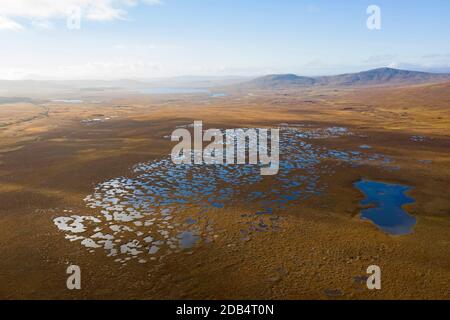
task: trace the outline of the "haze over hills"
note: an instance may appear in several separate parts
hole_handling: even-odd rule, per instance
[[[431,73],[415,71],[402,70],[390,68],[380,68],[356,73],[344,74],[333,76],[310,77],[300,76],[293,74],[277,74],[264,76],[242,84],[240,87],[258,89],[277,89],[303,87],[322,86],[362,86],[385,85],[402,85],[413,84],[430,83],[450,81],[450,74]]]
[[[29,95],[35,96],[38,95],[61,94],[70,92],[74,93],[79,92],[83,93],[90,92],[108,91],[111,92],[144,90],[151,88],[194,88],[207,89],[217,87],[235,85],[252,79],[251,77],[233,76],[218,76],[214,77],[204,76],[182,76],[178,77],[160,78],[136,79],[104,80],[89,79],[71,80],[0,80],[0,97],[21,97]]]
[[[325,76],[311,77],[292,74],[278,74],[268,75],[251,80],[251,78],[233,76],[223,77],[198,77],[192,76],[165,78],[143,79],[101,80],[0,80],[0,97],[16,97],[67,96],[102,92],[115,93],[138,92],[136,91],[152,88],[190,88],[224,90],[232,89],[247,90],[269,90],[302,88],[353,87],[386,86],[397,86],[446,82],[450,82],[450,73],[433,73],[385,68],[380,68],[361,72],[343,74],[332,76]]]

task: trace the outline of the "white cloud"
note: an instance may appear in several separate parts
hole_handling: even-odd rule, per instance
[[[3,16],[0,15],[0,30],[10,30],[15,31],[23,29],[23,27],[19,24],[12,20],[7,17]]]
[[[392,68],[399,68],[400,64],[397,62],[392,62],[388,64],[387,67]]]
[[[108,3],[100,2],[95,5],[87,8],[87,9],[81,11],[82,15],[84,13],[85,17],[89,20],[100,21],[107,21],[119,19],[124,19],[126,13],[124,10],[112,6]]]
[[[161,5],[163,2],[160,0],[143,0],[143,2],[148,4],[151,5]]]
[[[34,21],[46,21],[57,18],[65,18],[72,12],[74,7],[80,9],[82,18],[97,21],[107,21],[126,18],[126,9],[130,7],[135,6],[141,3],[148,5],[158,5],[162,4],[162,0],[0,0],[0,29],[9,30],[18,30],[24,28],[16,20],[17,18],[28,19]]]

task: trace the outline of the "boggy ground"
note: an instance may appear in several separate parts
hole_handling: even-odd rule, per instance
[[[86,299],[171,299],[175,298],[250,299],[450,299],[450,165],[450,84],[377,89],[231,93],[228,97],[210,98],[202,95],[152,96],[125,96],[96,104],[64,104],[52,103],[0,105],[0,297],[6,299]],[[333,169],[331,173],[322,176],[321,181],[328,186],[324,193],[277,212],[280,217],[279,231],[258,233],[243,241],[241,233],[243,215],[254,210],[249,203],[211,210],[208,214],[215,226],[213,240],[157,261],[142,264],[132,261],[124,265],[118,264],[102,250],[91,252],[76,242],[69,242],[53,223],[53,219],[64,215],[64,209],[75,209],[87,215],[96,213],[82,201],[99,183],[121,176],[130,176],[132,165],[168,155],[173,144],[165,138],[178,125],[191,123],[195,120],[203,120],[205,127],[227,128],[300,123],[321,128],[336,126],[348,127],[355,135],[311,141],[316,145],[339,149],[355,149],[366,143],[374,151],[388,156],[395,161],[385,168],[371,163],[356,168],[330,160],[320,164]],[[374,224],[359,219],[360,201],[364,197],[352,184],[362,178],[405,184],[415,188],[409,193],[416,201],[405,208],[418,219],[414,234],[396,237],[384,234]],[[382,291],[369,291],[365,285],[366,268],[374,263],[382,269]],[[82,272],[82,291],[69,291],[66,287],[66,267],[71,264],[80,265]],[[179,215],[194,217],[200,209],[193,205]],[[425,136],[424,140],[416,141],[411,136]]]

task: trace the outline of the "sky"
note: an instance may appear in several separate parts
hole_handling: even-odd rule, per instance
[[[450,0],[369,0],[128,0],[0,0],[0,79],[141,79],[192,75],[201,76],[254,76],[276,73],[292,73],[311,76],[353,72],[386,66],[407,69],[450,73]],[[371,14],[366,11],[371,4],[380,8],[381,30],[368,29],[367,21]]]

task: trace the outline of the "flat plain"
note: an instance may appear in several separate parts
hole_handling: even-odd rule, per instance
[[[52,101],[48,98],[0,104],[0,268],[0,298],[7,299],[122,299],[450,299],[450,83],[348,89],[336,88],[312,88],[301,90],[255,90],[248,92],[233,90],[215,97],[204,93],[165,95],[151,95],[113,92],[82,93],[74,98],[82,101]],[[288,204],[276,208],[272,215],[257,215],[259,208],[242,195],[251,194],[254,188],[268,192],[281,188],[282,184],[276,177],[264,177],[255,184],[244,180],[233,185],[236,196],[224,201],[224,205],[206,207],[198,202],[187,202],[174,215],[175,227],[195,231],[195,245],[157,252],[141,240],[135,247],[144,254],[134,255],[130,247],[119,248],[116,256],[96,243],[79,241],[55,225],[55,219],[76,216],[101,217],[101,207],[87,204],[86,197],[95,194],[99,185],[118,178],[140,182],[134,166],[144,163],[156,164],[150,169],[155,171],[175,144],[167,138],[175,128],[188,126],[196,120],[202,120],[205,128],[284,128],[287,133],[301,133],[294,142],[309,144],[308,156],[321,156],[313,165],[286,172],[286,179],[306,176],[311,185],[298,187],[300,194],[308,193],[308,197],[288,198]],[[415,201],[404,206],[405,210],[417,220],[412,234],[397,236],[386,234],[374,224],[360,217],[364,195],[353,185],[362,179],[366,179],[410,186],[408,193]],[[127,232],[117,233],[117,243],[122,244],[133,239],[132,234],[155,236],[154,222],[122,220],[118,223],[109,222],[96,225],[86,232],[109,234],[111,226],[127,227]],[[382,290],[368,290],[366,286],[366,268],[376,264],[382,269]],[[80,265],[82,272],[82,290],[68,290],[66,269],[70,264]],[[168,183],[172,194],[189,189],[191,184]],[[360,160],[348,159],[348,153]],[[159,214],[161,209],[150,208]]]

